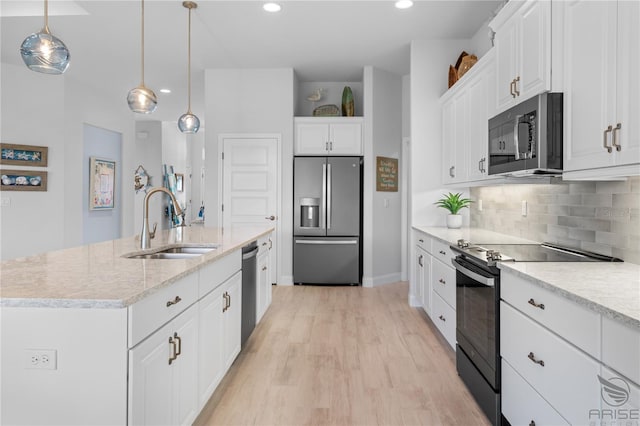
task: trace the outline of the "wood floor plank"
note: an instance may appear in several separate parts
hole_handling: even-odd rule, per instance
[[[198,426],[212,425],[489,425],[487,420],[456,373],[454,353],[423,312],[407,305],[408,283],[401,282],[372,288],[317,286],[274,287],[273,303],[251,336],[243,350],[194,424]]]

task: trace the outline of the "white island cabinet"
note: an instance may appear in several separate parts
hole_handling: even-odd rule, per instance
[[[130,259],[123,256],[139,250],[134,238],[105,242],[2,263],[1,305],[1,359],[2,365],[1,424],[127,425],[192,424],[237,356],[240,350],[242,291],[241,248],[249,242],[270,237],[271,227],[220,230],[213,228],[184,229],[180,242],[168,231],[156,236],[154,248],[208,242],[217,244],[216,250],[198,257],[178,260],[150,259]]]

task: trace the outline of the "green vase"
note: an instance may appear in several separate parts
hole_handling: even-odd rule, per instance
[[[342,116],[354,117],[355,113],[354,102],[352,90],[349,86],[345,86],[343,90],[342,99]]]

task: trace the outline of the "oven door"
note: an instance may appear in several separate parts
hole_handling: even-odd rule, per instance
[[[456,337],[459,346],[494,390],[500,390],[498,361],[499,351],[498,340],[499,336],[498,321],[499,276],[483,269],[459,256],[451,261],[456,269],[456,313],[457,318]]]

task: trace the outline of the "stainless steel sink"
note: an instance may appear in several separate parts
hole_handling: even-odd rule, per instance
[[[213,251],[217,249],[218,245],[182,245],[166,248],[161,248],[154,251],[142,253],[134,253],[123,256],[123,257],[131,259],[187,259],[194,258]]]

